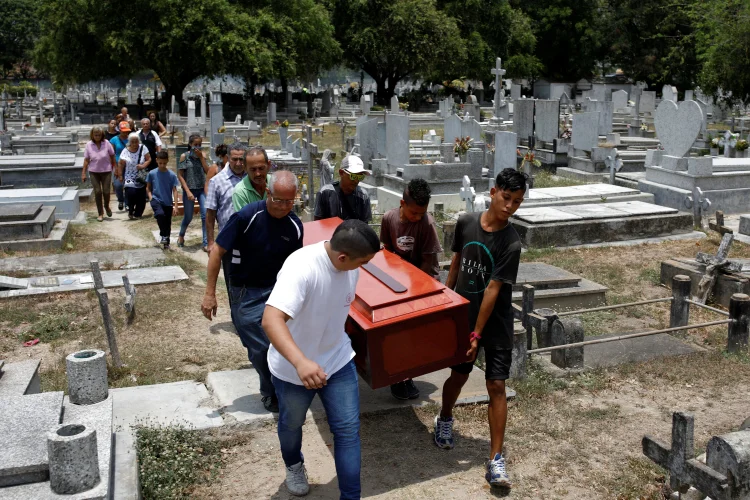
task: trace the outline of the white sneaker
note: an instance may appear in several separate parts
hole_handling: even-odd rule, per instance
[[[292,466],[286,467],[286,477],[285,484],[290,494],[297,496],[303,496],[308,494],[310,490],[305,467],[303,462],[300,462]]]

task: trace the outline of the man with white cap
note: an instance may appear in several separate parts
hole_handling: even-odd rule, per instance
[[[358,185],[370,173],[365,169],[361,158],[349,154],[343,159],[339,172],[340,180],[323,186],[317,195],[314,216],[315,220],[319,220],[334,217],[339,217],[344,220],[356,219],[369,223],[372,218],[370,200],[368,194]]]

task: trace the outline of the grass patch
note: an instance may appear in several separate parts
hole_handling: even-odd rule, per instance
[[[662,500],[668,497],[671,491],[666,484],[665,470],[645,458],[636,458],[628,457],[625,466],[620,469],[618,474],[611,478],[605,479],[603,485],[607,491],[613,493],[612,497],[621,500]]]
[[[650,284],[656,286],[661,286],[661,274],[659,269],[653,268],[646,268],[641,271],[638,276],[639,280]]]
[[[136,249],[141,247],[137,245],[130,245],[118,240],[112,238],[101,232],[95,230],[93,225],[76,225],[70,224],[64,238],[63,237],[62,253],[80,253],[96,251],[106,251]]]
[[[139,476],[143,498],[147,500],[178,499],[190,497],[194,487],[200,484],[209,484],[219,476],[230,451],[228,448],[246,442],[248,438],[229,437],[218,434],[204,433],[178,426],[166,427],[139,427],[136,432],[136,447],[139,466]]]
[[[584,182],[561,177],[552,174],[545,170],[543,170],[534,175],[534,188],[540,188],[563,187],[582,185],[587,184]]]

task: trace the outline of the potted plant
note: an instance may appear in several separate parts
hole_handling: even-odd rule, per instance
[[[459,158],[462,163],[466,163],[468,161],[467,157],[468,151],[472,145],[473,139],[467,136],[468,137],[456,137],[454,145],[454,153],[458,154]]]
[[[541,161],[535,158],[535,153],[533,149],[528,149],[525,154],[522,154],[518,148],[516,154],[522,158],[521,164],[518,171],[525,171],[527,164],[529,169],[529,175],[531,172],[531,166],[537,167],[541,167]]]
[[[737,152],[736,157],[741,158],[747,158],[749,144],[747,140],[739,139],[737,142],[735,147]]]

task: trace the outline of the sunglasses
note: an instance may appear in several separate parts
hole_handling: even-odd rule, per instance
[[[362,173],[361,174],[357,174],[346,172],[349,176],[349,178],[353,181],[357,181],[357,182],[365,180],[366,174]]]

